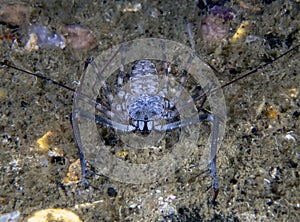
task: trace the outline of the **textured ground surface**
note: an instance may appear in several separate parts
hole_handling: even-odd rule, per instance
[[[23,219],[39,209],[54,208],[65,208],[77,213],[83,221],[256,221],[296,221],[300,216],[300,191],[299,187],[300,161],[300,136],[299,52],[294,52],[277,61],[270,66],[245,79],[225,88],[223,92],[226,100],[228,121],[222,148],[218,152],[217,162],[220,191],[217,201],[214,205],[209,201],[212,195],[212,190],[205,191],[211,179],[196,176],[197,170],[190,172],[179,171],[165,180],[143,185],[122,184],[103,176],[92,177],[89,181],[96,188],[84,189],[79,183],[64,187],[59,184],[67,174],[69,165],[78,158],[76,145],[69,116],[72,111],[72,93],[59,87],[9,69],[1,69],[0,128],[1,137],[0,168],[0,215],[19,210]],[[29,24],[16,28],[16,32],[22,43],[11,48],[11,41],[3,41],[0,46],[1,54],[1,61],[8,60],[18,67],[33,71],[41,71],[51,78],[62,82],[71,87],[73,82],[79,80],[83,70],[85,59],[122,42],[143,37],[162,37],[189,45],[186,24],[191,22],[193,32],[197,34],[197,26],[204,13],[193,1],[189,1],[189,6],[183,6],[186,1],[168,1],[171,3],[159,3],[143,0],[142,7],[135,12],[128,12],[129,3],[115,2],[99,3],[91,1],[84,3],[77,1],[57,1],[50,3],[44,0],[44,3],[30,3],[35,10],[33,20],[38,20],[42,24],[57,30],[63,25],[78,24],[88,26],[95,34],[100,44],[93,50],[86,52],[70,49],[49,48],[30,53],[23,50]],[[235,9],[237,17],[230,24],[229,40],[243,20],[251,21],[248,35],[259,37],[255,42],[232,45],[227,42],[208,43],[198,40],[196,46],[197,52],[221,73],[216,76],[222,84],[267,60],[267,56],[279,55],[287,50],[286,42],[295,45],[299,40],[299,5],[298,1],[278,1],[246,1],[247,4],[254,4],[262,10],[257,12],[241,8],[238,1],[225,4]],[[53,133],[49,142],[51,150],[55,147],[65,154],[63,160],[50,158],[47,154],[37,151],[36,141],[51,129]],[[4,30],[8,27],[4,24],[0,24]],[[97,202],[90,205],[76,205]]]

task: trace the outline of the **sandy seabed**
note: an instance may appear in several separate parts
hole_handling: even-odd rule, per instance
[[[300,169],[299,82],[299,52],[295,50],[266,68],[228,87],[223,90],[227,107],[227,119],[226,132],[221,149],[217,152],[217,171],[220,187],[219,195],[214,205],[210,200],[213,194],[212,190],[207,188],[211,180],[195,168],[188,171],[193,162],[187,162],[184,169],[178,170],[176,174],[150,184],[125,184],[100,175],[92,175],[88,180],[92,186],[85,190],[80,183],[64,186],[61,182],[68,172],[69,165],[78,159],[77,149],[70,120],[72,109],[72,92],[51,84],[10,69],[0,69],[3,95],[0,99],[1,124],[0,181],[0,214],[17,211],[21,212],[20,221],[38,210],[50,208],[63,208],[75,212],[84,221],[296,221],[300,216],[300,198],[299,179]],[[126,41],[147,37],[164,38],[188,45],[187,23],[191,23],[193,32],[197,34],[197,25],[205,13],[198,8],[194,1],[189,1],[188,7],[185,1],[143,1],[140,6],[119,1],[102,3],[95,1],[59,1],[52,3],[46,1],[38,3],[28,3],[34,10],[30,19],[57,30],[63,25],[76,24],[87,26],[95,35],[99,43],[96,48],[88,52],[67,48],[63,50],[59,48],[43,48],[37,51],[28,52],[23,49],[29,31],[29,23],[13,29],[21,42],[12,46],[10,41],[3,41],[0,46],[2,61],[8,60],[14,65],[30,71],[39,71],[50,77],[71,87],[75,87],[74,81],[78,81],[83,72],[85,59],[90,56],[96,57],[102,51]],[[299,3],[295,1],[282,1],[278,0],[268,3],[256,2],[261,12],[255,12],[241,8],[236,0],[225,4],[236,10],[236,17],[230,24],[229,40],[244,20],[252,23],[247,35],[258,36],[256,41],[247,43],[243,41],[235,46],[225,41],[214,43],[197,40],[195,49],[201,57],[220,72],[216,76],[222,84],[263,63],[270,57],[282,54],[288,49],[286,42],[296,45],[299,41]],[[61,158],[51,158],[48,153],[37,151],[36,141],[49,130],[53,132],[49,142],[51,150],[55,147],[64,154]],[[7,30],[7,24],[1,24],[2,28]]]

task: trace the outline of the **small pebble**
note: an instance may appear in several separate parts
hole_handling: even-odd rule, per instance
[[[48,138],[53,134],[51,133],[53,132],[49,131],[42,136],[42,137],[37,140],[38,147],[36,148],[40,151],[48,151],[49,149]]]
[[[62,50],[65,46],[65,41],[63,36],[59,34],[51,32],[44,26],[39,24],[37,24],[32,26],[32,33],[35,33],[37,36],[37,44],[41,47],[53,46],[62,48]]]
[[[198,36],[202,39],[208,41],[214,41],[216,42],[224,40],[228,35],[230,26],[229,25],[224,19],[218,16],[208,15],[207,17],[203,19],[199,25],[198,32]]]
[[[13,212],[0,215],[0,222],[16,221],[19,217],[20,216],[20,212],[19,211],[15,211]]]
[[[31,8],[27,5],[23,3],[5,3],[0,5],[0,22],[2,22],[6,23],[10,25],[21,25],[27,22],[29,19]]]
[[[94,35],[88,28],[77,25],[70,25],[62,28],[62,33],[66,39],[66,45],[70,47],[76,49],[90,50],[96,47],[97,43],[96,38]]]
[[[55,47],[60,47],[62,50],[65,46],[65,40],[63,36],[59,34],[51,32],[44,26],[39,24],[36,24],[31,27],[31,32],[29,35],[29,39],[27,43],[26,44],[25,49],[28,51],[35,51],[39,49],[39,47],[50,47],[54,46]]]
[[[259,13],[263,10],[261,8],[248,4],[244,3],[246,2],[240,1],[239,3],[240,7],[251,12],[252,13]]]
[[[131,4],[133,3],[128,3],[124,9],[123,8],[123,12],[136,12],[141,10],[142,8],[142,7],[141,3],[137,3]]]
[[[69,170],[66,177],[63,178],[62,183],[65,185],[69,185],[79,183],[81,180],[81,168],[80,161],[78,158],[76,161],[72,163],[69,167]]]
[[[113,187],[109,187],[107,190],[108,196],[112,197],[116,197],[117,196],[117,192]]]
[[[36,212],[31,216],[27,219],[27,222],[44,222],[55,221],[74,222],[81,222],[81,220],[79,217],[79,216],[72,212],[64,209],[58,209],[50,208],[48,209],[41,210],[37,212]]]
[[[30,51],[30,52],[33,51],[37,51],[39,49],[38,42],[38,38],[36,34],[35,33],[31,33],[30,35],[29,33],[29,39],[25,46],[25,50]]]
[[[259,39],[259,37],[254,35],[248,35],[246,38],[246,43],[251,43]]]
[[[243,22],[242,22],[237,30],[233,36],[231,40],[231,43],[237,43],[241,41],[241,40],[245,40],[248,33],[248,31],[250,28],[250,23],[249,21],[245,21]]]

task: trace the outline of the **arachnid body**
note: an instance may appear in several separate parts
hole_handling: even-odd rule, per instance
[[[85,166],[86,160],[97,166],[100,173],[124,182],[137,183],[148,183],[164,177],[168,177],[186,161],[192,153],[199,149],[198,137],[206,137],[207,143],[203,149],[201,157],[194,165],[208,165],[213,179],[212,186],[215,191],[214,200],[217,195],[219,187],[216,175],[216,153],[226,120],[224,119],[225,106],[222,102],[222,95],[218,92],[221,88],[213,77],[213,73],[209,66],[199,59],[192,49],[185,48],[179,44],[167,40],[151,39],[143,39],[117,46],[109,56],[104,55],[120,66],[110,70],[109,63],[101,65],[102,58],[95,59],[91,58],[87,61],[87,69],[82,78],[81,85],[75,94],[73,113],[73,127],[81,155],[82,171],[83,179],[86,173]],[[143,154],[154,147],[162,147],[165,153],[163,157],[152,155],[152,161],[147,162]],[[115,155],[121,149],[129,150],[134,153],[121,163]],[[131,52],[150,45],[157,54],[152,55],[146,50],[130,59]],[[205,121],[211,123],[201,134],[198,128],[200,123]],[[178,55],[178,49],[175,53],[172,49],[180,47],[187,51]],[[86,138],[100,138],[92,144]],[[203,104],[208,100],[210,104],[205,110]],[[106,165],[112,165],[115,167],[108,170]],[[207,111],[208,107],[213,107],[211,111]],[[158,71],[159,63],[162,68]],[[122,53],[123,49],[127,53]],[[151,61],[156,61],[156,65]]]

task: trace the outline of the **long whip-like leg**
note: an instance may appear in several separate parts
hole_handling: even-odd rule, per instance
[[[76,140],[78,148],[78,152],[80,160],[81,170],[81,175],[82,183],[85,188],[88,188],[89,186],[89,184],[87,180],[86,179],[86,160],[84,156],[81,139],[80,132],[78,125],[77,118],[79,118],[78,115],[79,114],[75,112],[72,116],[72,122],[73,130]]]
[[[212,123],[211,139],[210,152],[210,164],[209,162],[210,176],[212,177],[212,181],[211,186],[214,190],[214,194],[212,199],[213,203],[216,199],[218,195],[219,191],[219,185],[217,176],[216,172],[217,170],[216,161],[216,157],[218,145],[219,125],[222,120],[218,117],[211,114],[198,114],[194,116],[184,120],[178,121],[168,124],[161,126],[155,126],[154,130],[161,131],[173,130],[175,129],[187,126],[194,124],[198,122],[208,121]]]
[[[211,142],[211,147],[210,151],[211,151],[210,157],[211,155],[210,168],[210,175],[212,178],[212,186],[214,190],[214,195],[212,199],[213,203],[215,201],[217,197],[219,192],[219,188],[218,179],[216,173],[217,166],[216,165],[216,156],[217,152],[218,144],[219,125],[221,120],[216,116],[213,116],[213,122],[212,120],[213,127],[212,125]]]

